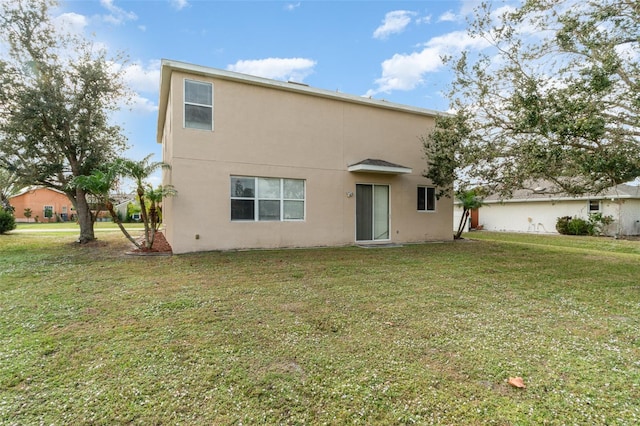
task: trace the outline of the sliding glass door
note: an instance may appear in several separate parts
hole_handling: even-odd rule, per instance
[[[362,241],[388,240],[390,238],[389,229],[389,185],[356,184],[356,241]]]

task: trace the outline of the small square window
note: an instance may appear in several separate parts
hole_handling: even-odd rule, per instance
[[[255,178],[241,177],[231,177],[231,196],[234,197],[251,198],[255,197]]]
[[[436,201],[435,192],[435,188],[431,187],[417,187],[417,211],[435,211]]]
[[[254,220],[255,210],[255,201],[252,199],[242,200],[244,199],[231,199],[231,220]]]
[[[599,200],[589,200],[589,206],[588,204],[589,213],[593,213],[601,211],[600,210],[600,204]]]

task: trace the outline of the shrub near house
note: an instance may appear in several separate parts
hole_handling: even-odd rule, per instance
[[[0,206],[0,234],[3,234],[7,232],[16,228],[15,218],[11,212],[4,209]]]
[[[613,217],[609,215],[605,216],[600,213],[593,213],[595,214],[590,214],[588,220],[577,217],[566,216],[557,218],[556,229],[560,234],[571,235],[588,235],[593,236],[598,235],[602,235],[605,227],[614,221]]]

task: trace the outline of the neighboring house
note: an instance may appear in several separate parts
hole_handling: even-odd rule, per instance
[[[43,187],[30,187],[24,189],[19,193],[9,198],[9,202],[15,208],[14,213],[16,222],[51,222],[72,220],[75,213],[73,205],[65,193],[55,189]],[[27,208],[31,210],[31,217],[27,218],[24,213]]]
[[[484,199],[486,205],[478,210],[476,221],[470,227],[480,227],[485,230],[497,231],[545,233],[557,233],[555,226],[559,217],[568,216],[588,219],[590,213],[600,213],[606,216],[611,215],[615,221],[604,230],[607,235],[615,235],[626,236],[640,234],[640,187],[628,185],[619,185],[598,195],[589,195],[574,197],[568,195],[546,193],[546,189],[541,186],[533,190],[519,190],[514,192],[512,197],[508,199],[501,199],[496,195],[492,195]],[[456,205],[454,220],[459,220],[462,209]]]
[[[438,112],[309,87],[303,84],[277,81],[185,63],[162,60],[157,141],[163,144],[163,160],[172,167],[163,172],[163,184],[175,186],[178,195],[163,200],[164,232],[175,253],[225,249],[328,246],[356,244],[419,242],[429,240],[452,240],[453,205],[450,199],[436,200],[434,187],[421,174],[426,165],[419,137],[432,128]]]
[[[110,197],[114,205],[114,209],[122,221],[126,220],[128,213],[128,207],[130,204],[134,204],[138,203],[137,198],[137,194],[132,193],[130,194],[115,194]]]

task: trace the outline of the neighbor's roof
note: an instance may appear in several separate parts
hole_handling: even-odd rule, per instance
[[[29,192],[39,190],[48,190],[64,195],[66,195],[63,191],[53,188],[42,186],[29,186],[22,189],[17,193],[7,198],[11,198],[21,196]]]
[[[447,114],[438,111],[379,100],[361,96],[351,95],[335,91],[313,88],[301,83],[279,81],[235,72],[176,61],[163,59],[161,63],[161,70],[157,135],[157,142],[161,143],[168,102],[171,75],[173,71],[177,71],[200,76],[238,82],[251,85],[274,88],[285,91],[332,99],[359,104],[433,117]]]
[[[488,195],[483,201],[489,204],[496,203],[533,202],[548,201],[592,200],[607,199],[640,199],[640,187],[624,184],[618,185],[596,195],[592,194],[586,194],[578,196],[574,196],[564,193],[546,193],[547,189],[543,183],[535,187],[535,190],[529,189],[522,189],[514,191],[510,198],[501,197],[497,194]]]

